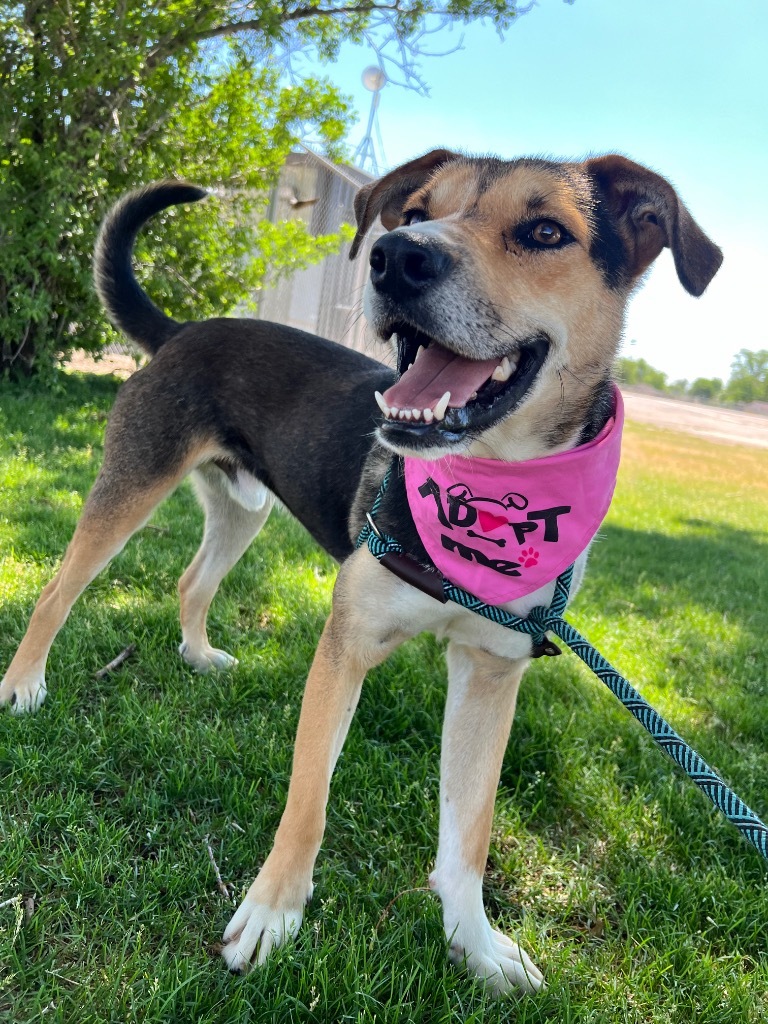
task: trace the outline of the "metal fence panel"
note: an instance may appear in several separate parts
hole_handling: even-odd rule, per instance
[[[375,341],[368,334],[362,311],[362,295],[367,278],[370,247],[383,231],[378,225],[370,233],[354,262],[349,259],[349,243],[344,243],[339,253],[327,257],[320,263],[266,285],[258,300],[260,318],[290,325],[334,340],[370,355],[381,356]],[[311,232],[318,235],[337,231],[343,223],[354,224],[354,197],[359,188],[374,179],[358,169],[334,165],[310,149],[289,156],[274,192],[268,215],[273,222],[299,218],[305,220]]]

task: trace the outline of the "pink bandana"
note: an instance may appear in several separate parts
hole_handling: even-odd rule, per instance
[[[433,563],[447,579],[490,604],[502,604],[530,594],[553,580],[583,552],[599,528],[610,506],[618,471],[624,414],[621,393],[615,388],[615,413],[595,439],[568,452],[514,464],[488,459],[448,456],[435,461],[405,458],[405,482],[410,509],[420,537]]]

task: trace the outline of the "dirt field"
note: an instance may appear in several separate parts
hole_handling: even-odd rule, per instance
[[[626,419],[688,433],[721,443],[740,444],[768,449],[768,416],[759,415],[661,397],[622,389],[625,401]]]
[[[136,360],[131,356],[125,354],[109,353],[98,361],[84,352],[75,350],[69,361],[65,364],[65,368],[87,373],[102,374],[112,374],[121,379],[125,379],[133,373],[137,368]]]
[[[722,443],[740,444],[768,449],[768,417],[703,405],[623,389],[627,419],[664,428],[674,429]],[[112,373],[123,379],[130,375],[136,368],[135,360],[128,355],[110,354],[97,362],[83,353],[75,353],[68,366],[81,372]]]

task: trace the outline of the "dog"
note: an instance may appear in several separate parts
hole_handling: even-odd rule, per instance
[[[147,219],[169,206],[200,200],[205,192],[182,182],[160,182],[120,200],[103,225],[95,253],[95,284],[111,322],[153,357],[122,386],[108,424],[103,464],[56,577],[45,587],[0,689],[0,700],[18,713],[38,709],[46,694],[45,667],[50,646],[80,593],[189,473],[207,517],[201,547],[180,581],[181,655],[197,670],[227,668],[235,659],[210,644],[205,623],[209,606],[221,581],[260,530],[277,498],[340,564],[330,615],[322,632],[304,692],[287,803],[271,851],[224,933],[223,957],[231,970],[247,970],[296,934],[312,890],[313,868],[323,836],[330,778],[353,715],[365,675],[405,640],[425,630],[447,639],[448,686],[441,758],[439,841],[431,885],[441,899],[450,957],[498,993],[539,990],[543,975],[518,943],[492,927],[483,908],[482,883],[501,762],[511,727],[520,680],[533,652],[531,639],[409,585],[355,543],[389,466],[394,468],[375,523],[429,572],[435,571],[410,512],[401,466],[428,460],[477,458],[502,469],[591,445],[605,428],[617,402],[611,377],[628,297],[662,249],[670,247],[681,285],[695,297],[703,293],[723,259],[664,178],[618,154],[577,161],[476,158],[440,148],[405,164],[358,191],[352,258],[377,217],[387,230],[372,247],[364,307],[371,330],[396,350],[397,371],[353,351],[284,326],[241,318],[179,323],[161,312],[138,285],[130,265],[135,235]],[[510,577],[534,557],[524,489],[486,498],[458,479],[448,499],[459,523],[484,516],[489,539],[508,514],[527,521],[520,538],[504,529],[504,544],[523,546]],[[550,602],[555,584],[548,579],[539,589],[504,605],[518,616]],[[583,576],[589,544],[576,558],[573,592]]]

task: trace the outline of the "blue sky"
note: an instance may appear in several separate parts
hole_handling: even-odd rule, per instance
[[[693,299],[679,286],[668,251],[661,255],[643,288],[631,301],[623,351],[644,358],[673,378],[717,375],[727,379],[733,354],[741,348],[768,348],[768,334],[763,308],[768,282],[768,0],[574,0],[542,0],[500,40],[492,26],[473,25],[434,37],[433,48],[448,48],[464,35],[463,51],[422,61],[422,71],[431,89],[429,98],[389,85],[382,92],[379,119],[387,166],[393,166],[438,145],[503,156],[538,155],[579,158],[591,153],[620,152],[653,168],[673,182],[699,224],[725,251],[725,264],[702,299]],[[354,98],[361,120],[349,137],[354,147],[365,128],[370,97],[360,83],[360,73],[371,60],[370,52],[349,46],[326,73]]]

